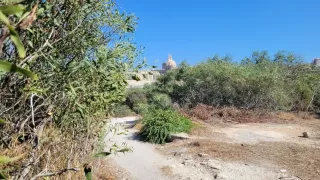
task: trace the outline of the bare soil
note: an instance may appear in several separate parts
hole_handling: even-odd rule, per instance
[[[312,180],[319,179],[320,175],[320,121],[317,116],[307,113],[280,113],[266,114],[257,116],[256,113],[243,115],[241,120],[236,120],[237,115],[229,115],[234,112],[226,112],[222,117],[210,116],[209,119],[203,120],[194,116],[192,117],[196,126],[186,139],[182,140],[175,140],[164,145],[154,145],[137,141],[134,137],[134,133],[130,132],[135,132],[140,128],[131,129],[127,135],[120,135],[116,141],[125,142],[134,149],[132,153],[111,158],[116,171],[123,176],[115,179],[200,179],[237,180],[267,180],[271,179],[298,180]],[[308,132],[310,138],[302,138],[302,132]],[[256,119],[263,117],[266,118],[262,120]],[[225,111],[234,111],[232,109],[224,110]]]
[[[222,169],[220,174],[228,174],[224,179],[268,179],[273,176],[267,177],[263,174],[267,172],[273,172],[277,175],[277,179],[283,179],[291,177],[297,179],[310,180],[319,179],[320,175],[320,120],[313,116],[308,116],[308,118],[302,118],[296,114],[284,113],[279,113],[282,118],[278,118],[272,123],[225,123],[222,119],[218,119],[199,121],[202,125],[194,129],[189,140],[177,141],[166,145],[161,149],[162,153],[167,153],[176,148],[187,148],[187,155],[194,157],[196,160],[199,153],[203,153],[208,154],[208,158],[217,160],[221,163],[232,163],[238,169],[243,169],[243,172],[235,171],[227,171],[227,173]],[[302,132],[308,132],[311,138],[302,138]],[[244,166],[251,166],[255,172],[251,173],[250,169],[245,169]],[[248,173],[255,177],[249,178]],[[258,170],[262,168],[267,171]],[[240,178],[239,173],[243,175]],[[238,173],[238,178],[236,174],[231,173]]]

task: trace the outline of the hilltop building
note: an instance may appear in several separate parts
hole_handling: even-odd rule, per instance
[[[173,60],[172,55],[169,54],[166,62],[162,64],[162,69],[157,69],[145,70],[141,70],[134,74],[138,76],[140,80],[156,80],[161,74],[165,74],[168,70],[171,70],[177,68],[176,62]]]
[[[312,65],[316,66],[320,66],[320,58],[315,58],[312,63]]]
[[[177,68],[177,66],[175,62],[172,58],[172,55],[169,54],[167,62],[162,64],[162,70],[167,70],[165,71]]]

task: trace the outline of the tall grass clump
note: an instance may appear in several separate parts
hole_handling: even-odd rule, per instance
[[[154,110],[154,111],[147,113],[144,117],[142,121],[143,126],[141,130],[140,131],[141,139],[152,143],[160,144],[164,143],[169,139],[171,134],[173,133],[188,132],[191,130],[192,126],[192,121],[173,110]]]

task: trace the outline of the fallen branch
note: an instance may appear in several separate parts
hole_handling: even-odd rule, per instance
[[[32,180],[36,180],[36,178],[40,177],[44,177],[55,176],[60,175],[68,171],[80,171],[80,169],[74,168],[66,168],[68,169],[59,170],[61,171],[54,172],[44,173],[46,174],[41,173],[37,175],[30,179]]]

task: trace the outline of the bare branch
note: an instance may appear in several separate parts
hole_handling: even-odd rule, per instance
[[[41,173],[40,173],[32,178],[31,179],[31,180],[35,180],[39,177],[44,177],[55,176],[60,175],[68,171],[74,171],[76,172],[81,170],[77,168],[66,168],[68,169],[64,169],[56,172],[50,172],[45,174]]]

